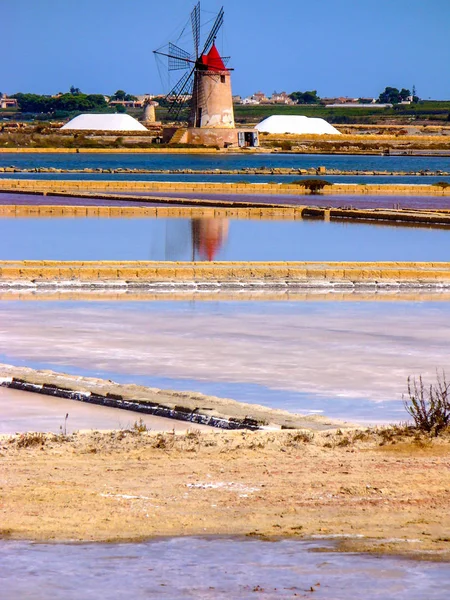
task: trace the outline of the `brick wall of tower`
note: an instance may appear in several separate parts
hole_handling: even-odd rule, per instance
[[[195,75],[192,105],[189,120],[189,127],[214,128],[218,128],[222,129],[227,128],[233,129],[235,126],[231,87],[231,80],[229,71],[197,71]]]

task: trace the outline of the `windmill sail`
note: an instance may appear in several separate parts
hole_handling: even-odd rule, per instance
[[[193,36],[194,41],[195,59],[198,59],[199,55],[200,35],[200,1],[194,8],[191,14],[191,20]]]
[[[213,44],[221,27],[222,27],[224,19],[224,11],[223,6],[220,10],[218,15],[208,37],[203,48],[202,55],[206,54],[209,50]]]
[[[180,70],[185,70],[189,68],[191,60],[191,57],[189,53],[170,42],[169,44],[168,61],[168,65],[169,71]]]
[[[172,89],[166,97],[166,98],[170,103],[169,114],[175,121],[179,116],[186,103],[186,97],[192,95],[194,78],[193,78],[194,68],[190,72],[186,72]]]
[[[227,66],[228,58],[223,61],[219,54],[215,45],[215,41],[224,21],[224,8],[221,8],[206,38],[201,52],[201,21],[200,2],[197,2],[190,16],[193,40],[193,52],[188,52],[177,44],[171,42],[166,46],[167,50],[156,50],[155,54],[164,56],[168,58],[168,72],[180,70],[186,71],[165,97],[169,104],[169,115],[174,119],[178,118],[186,104],[187,96],[192,95],[191,112],[189,119],[190,125],[196,127],[234,127],[234,119],[229,78],[230,70]],[[215,105],[219,106],[220,117],[211,116]],[[209,73],[210,81],[205,81],[200,73]]]

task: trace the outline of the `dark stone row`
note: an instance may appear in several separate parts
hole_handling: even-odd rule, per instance
[[[137,400],[125,399],[120,395],[109,393],[105,395],[89,392],[83,392],[57,386],[53,384],[37,384],[13,377],[11,382],[5,382],[1,385],[14,389],[41,394],[115,408],[162,417],[229,430],[246,429],[253,431],[259,429],[258,421],[250,418],[239,419],[215,417],[199,413],[197,408],[193,411],[181,406],[171,408],[157,403],[147,402],[143,403]]]

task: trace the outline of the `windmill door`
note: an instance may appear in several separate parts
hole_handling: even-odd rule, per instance
[[[239,147],[256,147],[259,145],[258,136],[257,132],[251,131],[238,131],[238,143]]]
[[[198,108],[197,110],[195,127],[199,128],[201,127],[202,119],[202,108]]]

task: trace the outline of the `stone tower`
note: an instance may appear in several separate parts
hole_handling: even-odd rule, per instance
[[[145,103],[143,122],[146,125],[150,125],[155,124],[156,120],[156,118],[155,107],[159,105],[157,102],[147,100]]]
[[[230,71],[226,67],[214,43],[209,52],[201,55],[197,61],[194,76],[194,81],[189,121],[189,127],[200,128],[210,128],[231,129],[235,128],[234,114],[232,98]]]

